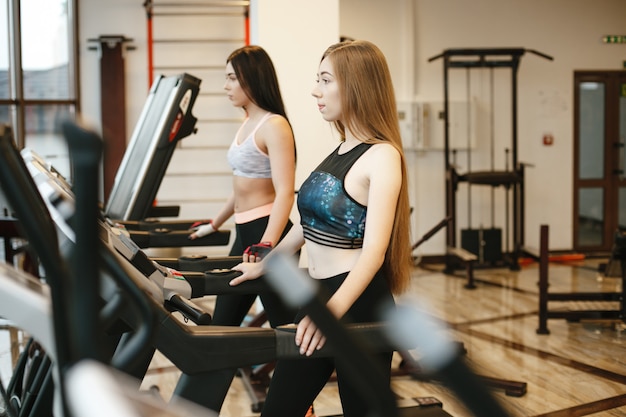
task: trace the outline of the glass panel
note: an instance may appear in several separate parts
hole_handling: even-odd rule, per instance
[[[605,126],[605,86],[603,83],[591,82],[582,82],[579,87],[580,106],[579,115],[579,130],[580,134],[579,141],[579,179],[600,179],[604,177],[604,148]]]
[[[6,99],[10,98],[10,81],[8,69],[9,69],[9,32],[8,17],[8,0],[0,0],[0,99]],[[1,113],[0,117],[2,117]]]
[[[35,105],[25,107],[25,115],[26,133],[25,146],[32,149],[41,156],[66,178],[71,180],[70,173],[69,156],[65,139],[62,134],[60,124],[62,122],[69,119],[73,120],[75,111],[73,106],[61,105]]]
[[[602,188],[581,188],[579,191],[579,204],[578,223],[579,227],[578,234],[578,246],[584,247],[593,246],[600,246],[603,244],[604,222],[604,209],[603,205],[604,199]]]
[[[0,123],[4,124],[13,125],[13,118],[12,110],[14,110],[14,106],[4,105],[0,105]]]
[[[21,0],[22,61],[24,85],[24,98],[29,99],[68,99],[73,98],[72,84],[70,80],[69,54],[70,36],[69,27],[68,0]]]

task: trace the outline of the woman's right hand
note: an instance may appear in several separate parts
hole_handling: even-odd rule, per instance
[[[300,354],[306,356],[311,356],[316,350],[320,350],[326,342],[326,338],[314,322],[306,315],[298,324],[295,339],[295,343],[300,349]]]
[[[243,282],[256,279],[263,275],[264,262],[243,262],[230,269],[242,272],[242,275],[238,276],[229,282],[229,285],[234,286],[241,284]]]

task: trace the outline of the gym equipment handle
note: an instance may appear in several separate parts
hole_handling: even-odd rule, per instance
[[[211,315],[191,301],[184,298],[177,294],[173,294],[169,299],[165,301],[165,307],[173,311],[178,311],[198,325],[210,325],[212,321]]]

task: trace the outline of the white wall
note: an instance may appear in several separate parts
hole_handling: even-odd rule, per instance
[[[125,0],[109,0],[105,2],[96,0],[79,0],[79,52],[82,116],[97,127],[101,129],[100,112],[100,80],[99,57],[97,51],[90,51],[88,47],[96,45],[87,41],[103,35],[121,35],[134,40],[128,44],[134,46],[134,50],[128,51],[125,56],[126,82],[127,133],[130,137],[149,91],[148,76],[146,13],[140,2],[133,2]]]
[[[296,189],[323,158],[338,145],[338,140],[329,124],[322,119],[311,92],[315,84],[316,76],[321,56],[328,46],[339,41],[339,0],[317,0],[313,2],[306,0],[252,0],[251,5],[251,42],[263,46],[271,56],[276,68],[286,108],[294,130],[298,156],[296,178]]]

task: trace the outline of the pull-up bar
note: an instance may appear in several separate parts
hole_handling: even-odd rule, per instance
[[[465,179],[469,183],[482,184],[491,186],[504,185],[512,188],[513,200],[513,240],[514,246],[511,256],[511,265],[513,270],[519,268],[517,260],[524,240],[523,211],[523,165],[518,164],[517,141],[518,132],[517,117],[517,74],[522,56],[527,52],[548,60],[552,61],[553,57],[533,49],[510,47],[498,48],[458,48],[446,49],[441,53],[429,59],[429,63],[442,57],[443,62],[444,100],[444,164],[446,172],[446,216],[450,218],[447,230],[446,241],[448,248],[456,248],[456,198],[457,182],[461,179]],[[511,153],[512,171],[499,172],[492,170],[486,173],[469,173],[462,177],[458,175],[450,163],[449,90],[449,71],[453,68],[463,68],[467,70],[469,87],[469,70],[475,68],[505,68],[511,70]],[[470,166],[469,159],[471,154],[468,150],[468,171]],[[468,196],[468,207],[472,206]],[[470,98],[468,86],[468,104]],[[476,182],[480,175],[481,181]],[[507,216],[508,214],[508,199],[507,201]]]
[[[431,62],[440,58],[448,58],[454,56],[479,56],[479,61],[454,61],[449,66],[462,67],[483,67],[506,66],[511,66],[512,62],[517,60],[527,52],[537,55],[548,60],[555,59],[551,56],[533,49],[519,48],[453,48],[444,50],[441,54],[429,58],[427,62]],[[486,60],[485,57],[490,56],[501,56],[506,55],[511,56],[511,61],[490,60]]]

